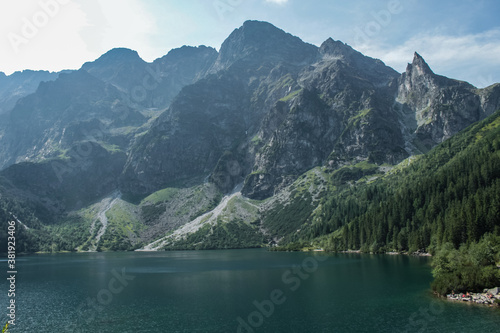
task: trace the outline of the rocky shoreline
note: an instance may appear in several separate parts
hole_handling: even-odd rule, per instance
[[[484,289],[482,293],[460,293],[456,294],[452,292],[451,294],[446,295],[446,298],[451,301],[470,302],[477,304],[482,304],[492,306],[496,305],[500,305],[500,287],[489,289]]]
[[[408,252],[398,252],[393,251],[389,252],[385,252],[385,254],[390,255],[409,255],[414,256],[431,257],[432,255],[430,253],[422,251],[418,251],[410,253]]]
[[[385,252],[381,254],[392,255],[404,255],[419,256],[430,257],[433,256],[429,253],[423,251],[411,252],[413,253],[405,252],[401,252],[392,251],[388,252]],[[360,250],[346,250],[342,251],[339,251],[339,253],[362,253],[375,254],[372,252],[363,252]],[[320,250],[313,250],[316,251],[325,251],[322,249],[318,249]]]

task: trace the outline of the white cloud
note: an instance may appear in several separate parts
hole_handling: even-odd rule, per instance
[[[399,71],[404,71],[407,63],[411,62],[415,51],[422,55],[434,71],[438,74],[449,76],[453,78],[466,80],[475,85],[482,87],[500,81],[500,29],[498,28],[480,33],[457,36],[428,34],[420,34],[411,38],[401,45],[381,47],[373,44],[366,44],[356,47],[359,51],[382,60],[387,64]]]
[[[144,8],[144,4],[139,0],[27,0],[23,1],[11,0],[0,1],[0,58],[1,70],[8,74],[16,70],[29,69],[48,69],[54,71],[65,69],[78,69],[84,62],[95,59],[111,48],[123,46],[136,50],[147,59],[153,57],[155,47],[149,40],[150,36],[156,32],[156,18]]]
[[[277,5],[282,5],[286,4],[289,0],[265,0],[266,2],[270,3],[279,4]]]
[[[74,2],[62,1],[30,1],[3,1],[0,6],[0,53],[0,59],[1,69],[8,73],[16,70],[34,68],[54,69],[73,68],[90,56],[85,47],[79,35],[79,28],[85,24],[85,17]]]
[[[113,47],[127,47],[138,51],[144,60],[150,61],[165,54],[174,46],[203,44],[218,47],[231,31],[247,19],[257,19],[266,20],[297,35],[307,41],[319,44],[329,36],[347,42],[363,53],[381,59],[401,73],[412,59],[414,50],[419,52],[436,73],[468,81],[478,86],[484,86],[500,79],[500,27],[485,32],[460,36],[441,31],[423,32],[395,45],[393,35],[399,38],[415,31],[406,27],[404,33],[393,34],[402,15],[394,16],[391,26],[381,27],[379,31],[369,32],[370,22],[375,22],[373,15],[362,15],[363,20],[371,20],[359,27],[369,35],[364,35],[358,31],[351,15],[352,11],[349,6],[341,7],[332,15],[325,16],[326,10],[319,6],[307,11],[290,11],[291,16],[283,14],[283,5],[292,5],[302,8],[303,4],[286,0],[266,0],[257,2],[270,4],[267,11],[249,1],[225,1],[233,4],[225,14],[225,20],[220,20],[213,6],[213,1],[200,1],[198,6],[173,1],[151,2],[140,0],[0,0],[0,70],[10,74],[13,70],[32,69],[49,69],[54,71],[68,68],[77,69],[85,62],[93,60]],[[43,20],[43,9],[39,3],[60,3],[57,14],[49,18],[27,42],[19,44],[17,53],[8,37],[13,33],[23,37],[22,30],[26,20],[33,22],[33,16]]]

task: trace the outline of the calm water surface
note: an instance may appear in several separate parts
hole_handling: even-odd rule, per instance
[[[17,326],[10,332],[251,332],[500,332],[500,311],[496,309],[452,303],[435,299],[429,292],[431,277],[428,258],[380,255],[301,253],[276,253],[263,250],[229,250],[225,251],[190,251],[151,253],[88,253],[26,256],[18,258],[17,293]],[[7,301],[7,284],[3,278],[0,284],[0,301],[3,306]],[[6,310],[0,313],[3,327]],[[0,266],[7,266],[2,260]]]

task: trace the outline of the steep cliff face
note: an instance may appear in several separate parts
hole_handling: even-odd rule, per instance
[[[247,125],[248,108],[246,104],[245,89],[238,81],[228,77],[222,78],[212,77],[183,89],[168,111],[162,114],[147,133],[140,137],[132,148],[123,176],[124,189],[128,192],[150,193],[177,182],[199,182],[209,175],[224,151],[230,150],[237,144],[237,140],[245,138]]]
[[[329,39],[320,47],[317,61],[303,69],[295,80],[288,82],[288,94],[279,100],[264,119],[254,141],[252,152],[256,155],[253,171],[247,178],[243,191],[246,195],[261,199],[269,196],[293,181],[301,174],[315,166],[327,164],[335,168],[345,164],[370,159],[378,163],[392,163],[405,157],[402,139],[395,116],[392,112],[390,90],[387,86],[398,74],[378,60],[363,56],[347,45]]]
[[[379,60],[366,57],[342,42],[328,39],[319,48],[306,43],[265,22],[249,21],[232,33],[223,44],[215,62],[209,71],[210,75],[182,91],[169,109],[155,122],[150,131],[138,140],[128,160],[122,183],[126,191],[138,190],[147,194],[180,180],[207,179],[217,184],[222,191],[229,192],[235,185],[244,180],[243,193],[249,197],[261,199],[271,196],[295,180],[299,175],[316,166],[327,165],[333,169],[363,161],[378,164],[396,164],[412,154],[426,151],[472,123],[485,117],[498,107],[497,86],[486,90],[478,90],[469,84],[434,74],[422,57],[417,54],[405,73],[399,74]]]
[[[366,57],[341,42],[329,39],[319,48],[306,43],[265,22],[248,21],[240,28],[234,31],[223,44],[210,76],[194,85],[186,88],[179,94],[169,110],[159,118],[150,131],[138,141],[132,152],[124,174],[124,187],[131,189],[141,188],[145,193],[164,187],[175,180],[209,177],[226,192],[247,177],[242,193],[255,198],[268,197],[306,171],[315,166],[329,163],[334,166],[370,158],[379,163],[398,161],[407,156],[403,149],[404,141],[398,128],[397,117],[391,114],[391,89],[387,85],[399,75],[379,60]]]
[[[315,60],[318,55],[316,47],[305,43],[267,23],[249,21],[233,32],[223,44],[215,63],[209,71],[210,75],[194,84],[183,89],[166,112],[153,125],[150,131],[138,140],[132,151],[124,173],[123,182],[126,191],[139,190],[145,193],[155,191],[178,180],[192,181],[209,177],[213,171],[218,171],[211,177],[224,191],[229,191],[236,183],[241,182],[252,167],[254,156],[248,152],[249,143],[256,132],[269,107],[288,94],[289,88],[288,83],[293,82],[293,76],[297,76],[303,64]],[[233,156],[231,160],[226,160],[229,153]]]
[[[194,83],[205,76],[217,58],[218,52],[212,47],[201,46],[197,47],[183,46],[184,47],[172,50],[165,56],[155,60],[150,67],[155,73],[154,77],[157,81],[158,86],[152,89],[151,103],[152,107],[167,108],[183,87]]]

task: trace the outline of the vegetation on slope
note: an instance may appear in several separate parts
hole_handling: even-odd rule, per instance
[[[28,200],[7,196],[0,197],[0,232],[0,241],[6,240],[7,222],[13,218],[12,211],[27,228],[18,224],[16,240],[18,244],[17,248],[18,252],[32,253],[39,252],[86,251],[93,249],[100,251],[124,251],[133,250],[169,232],[214,208],[220,200],[221,194],[213,184],[204,184],[190,188],[167,188],[154,193],[144,199],[137,205],[119,199],[106,213],[107,223],[105,231],[101,238],[97,240],[97,235],[102,226],[99,216],[102,201],[97,202],[83,209],[58,216],[50,215],[44,216],[43,207],[35,205]],[[0,253],[6,252],[6,248],[0,248]],[[1,242],[2,246],[8,242]]]
[[[329,250],[358,250],[380,252],[391,250],[406,251],[426,250],[433,252],[442,244],[450,242],[457,248],[464,243],[477,242],[486,232],[500,235],[500,112],[473,126],[437,147],[425,156],[414,161],[411,165],[392,174],[369,181],[355,183],[354,181],[340,187],[335,191],[325,192],[318,207],[300,233],[291,237],[291,241],[312,241]],[[336,171],[327,179],[327,183],[334,183],[340,171]]]
[[[219,249],[229,249],[261,247],[264,243],[264,236],[253,226],[249,225],[243,221],[239,220],[226,223],[219,220],[216,225],[206,224],[198,230],[186,236],[186,238],[176,242],[172,245],[165,247],[166,250],[196,250]]]

